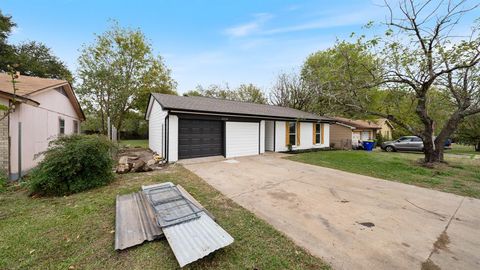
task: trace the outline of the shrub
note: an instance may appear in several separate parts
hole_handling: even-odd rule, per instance
[[[0,192],[4,192],[5,191],[7,187],[8,179],[7,175],[4,171],[0,169]]]
[[[89,135],[71,135],[69,136],[63,136],[51,142],[48,149],[44,154],[44,158],[28,177],[28,186],[31,192],[40,195],[63,195],[80,192],[86,190],[96,187],[105,185],[112,181],[114,177],[112,169],[114,163],[112,156],[113,145],[105,136]]]

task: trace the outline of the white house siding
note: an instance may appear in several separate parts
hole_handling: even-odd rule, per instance
[[[266,121],[262,120],[260,122],[260,154],[265,153],[265,122]]]
[[[291,147],[294,150],[298,150],[314,148],[322,148],[329,147],[329,124],[323,122],[324,133],[323,131],[324,139],[324,144],[313,144],[313,123],[309,122],[300,122],[300,145]],[[285,143],[286,141],[286,136],[285,131],[286,133],[285,121],[276,121],[276,125],[275,130],[276,128],[275,143],[276,143],[275,150],[276,152],[289,151]]]
[[[242,156],[255,155],[259,154],[259,126],[260,126],[258,122],[234,122],[226,121],[226,137],[226,157],[228,158]]]
[[[168,142],[168,161],[170,162],[174,162],[178,160],[178,117],[175,115],[169,115],[168,118],[168,131],[169,135]]]
[[[165,119],[167,115],[167,112],[163,110],[160,104],[155,100],[153,100],[150,113],[149,120],[149,148],[159,154],[163,156],[164,154],[164,150],[162,147],[164,140],[163,136],[165,127]]]
[[[18,104],[14,113],[10,114],[10,127],[11,145],[10,168],[14,179],[19,172],[18,155],[18,146],[19,142],[18,137],[19,123],[21,123],[21,164],[22,172],[25,172],[36,166],[42,158],[41,153],[45,151],[48,147],[49,142],[54,139],[59,135],[59,118],[64,119],[65,125],[65,135],[74,133],[74,119],[79,124],[80,120],[73,106],[68,98],[64,95],[53,89],[44,91],[28,96],[41,104],[37,107],[25,104]]]
[[[265,150],[268,151],[273,151],[274,149],[274,121],[265,121]]]

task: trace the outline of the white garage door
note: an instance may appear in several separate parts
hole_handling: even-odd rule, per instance
[[[259,154],[259,123],[257,122],[254,123],[250,122],[226,122],[226,158],[242,156],[255,155]]]

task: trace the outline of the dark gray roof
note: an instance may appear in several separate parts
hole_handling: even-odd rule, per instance
[[[152,93],[153,97],[157,100],[164,109],[171,110],[190,111],[214,113],[231,114],[249,116],[262,116],[276,118],[302,119],[309,120],[315,120],[334,121],[330,118],[320,116],[295,109],[278,106],[235,101],[214,98],[202,97],[190,97],[171,95],[166,94]]]

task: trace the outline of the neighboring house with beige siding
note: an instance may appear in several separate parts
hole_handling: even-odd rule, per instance
[[[389,140],[393,139],[392,134],[394,130],[394,126],[392,124],[388,119],[384,118],[380,118],[373,121],[381,128],[379,131],[382,135],[383,139],[388,140]]]
[[[360,141],[371,140],[375,139],[377,131],[381,129],[379,125],[372,121],[366,120],[355,120],[346,118],[338,117],[332,117],[336,122],[335,124],[331,125],[330,132],[332,147],[338,149],[349,149],[354,148],[358,145]]]
[[[85,120],[85,116],[70,84],[64,80],[48,79],[21,75],[17,80],[15,98],[10,76],[5,73],[0,73],[0,102],[9,107],[15,99],[15,109],[0,122],[0,169],[8,173],[10,179],[18,179],[20,171],[22,176],[38,164],[42,157],[41,153],[46,150],[50,141],[60,135],[65,134],[80,133],[80,122]],[[2,118],[5,112],[1,111]]]

